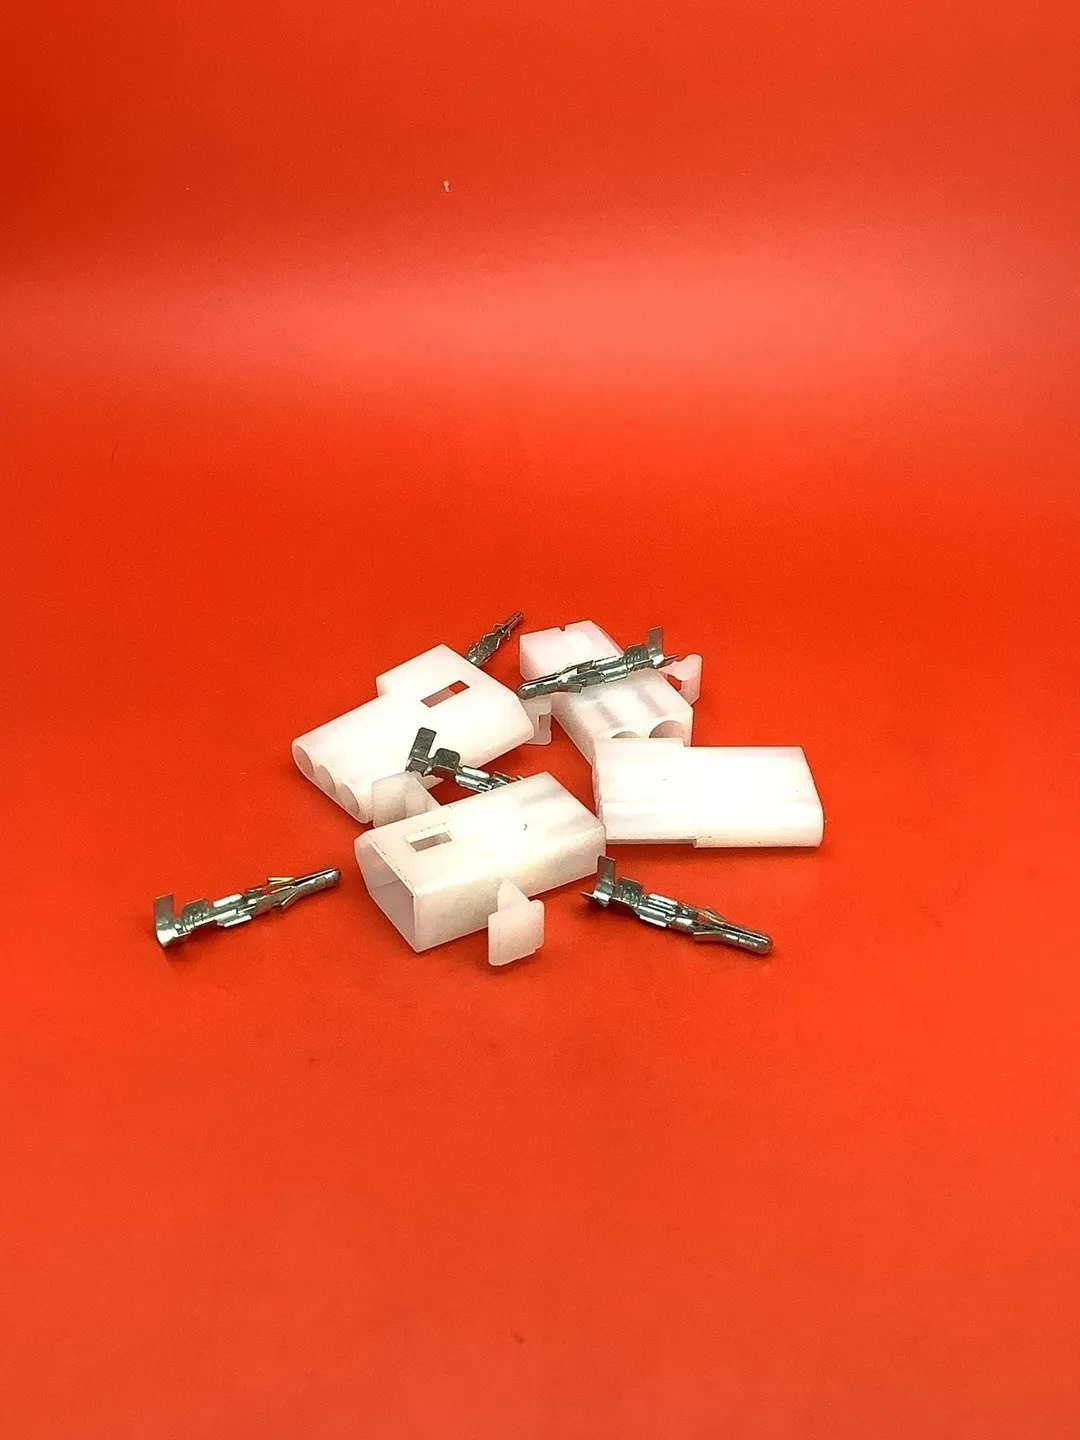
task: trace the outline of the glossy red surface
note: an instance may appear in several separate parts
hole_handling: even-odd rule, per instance
[[[4,1411],[12,1437],[627,1439],[651,1437],[1074,1437],[1078,1431],[1078,1030],[1078,170],[1076,6],[800,6],[346,6],[231,5],[18,7],[5,18],[5,280],[0,325],[5,493],[1,542],[4,895],[0,910]],[[291,768],[291,737],[369,696],[374,674],[440,640],[462,647],[516,606],[532,628],[594,617],[627,643],[661,622],[672,646],[706,655],[700,743],[802,743],[827,809],[827,842],[813,855],[627,850],[624,868],[651,885],[775,934],[775,959],[762,967],[589,910],[573,888],[548,898],[548,944],[534,960],[492,975],[479,936],[415,958],[369,901],[349,855],[355,827]],[[344,866],[339,891],[164,958],[148,930],[153,895],[218,896],[279,869]],[[563,740],[500,764],[554,771],[587,796],[585,763]]]

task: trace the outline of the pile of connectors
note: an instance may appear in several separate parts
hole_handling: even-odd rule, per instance
[[[461,654],[441,644],[375,678],[376,698],[294,740],[291,752],[301,772],[358,821],[373,825],[355,841],[356,861],[371,897],[416,952],[486,928],[489,962],[497,967],[535,952],[544,942],[544,907],[537,894],[592,876],[591,902],[628,909],[644,922],[761,956],[772,950],[769,936],[733,924],[715,911],[648,892],[636,881],[618,878],[606,847],[621,843],[680,843],[703,847],[818,846],[823,836],[823,811],[803,751],[798,748],[693,746],[693,705],[700,691],[701,658],[667,656],[660,629],[649,630],[646,642],[621,650],[594,622],[583,622],[520,636],[521,685],[514,692],[480,669],[522,621],[516,613]],[[196,901],[175,913],[172,895],[155,901],[155,929],[164,946],[207,926],[232,926],[337,883],[341,872],[329,869],[297,878],[273,877],[264,885],[214,902]],[[554,717],[592,766],[595,815],[547,772],[522,778],[479,768],[523,743],[547,744]],[[445,777],[471,794],[442,807],[431,792]]]

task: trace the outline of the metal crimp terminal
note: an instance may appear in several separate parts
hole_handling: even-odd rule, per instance
[[[519,778],[496,772],[488,772],[461,764],[460,753],[444,748],[431,751],[437,734],[433,729],[421,728],[416,734],[405,770],[424,777],[429,776],[451,779],[464,789],[479,793],[493,790],[514,782]]]
[[[464,652],[464,658],[475,666],[482,666],[486,664],[517,627],[522,623],[523,613],[519,611],[513,614],[505,621],[495,626]]]
[[[647,669],[660,670],[678,661],[678,656],[664,654],[662,627],[649,628],[645,643],[629,646],[621,654],[600,659],[593,659],[568,666],[558,672],[525,682],[517,688],[518,699],[527,700],[556,693],[577,693],[594,686],[626,678],[637,671]]]
[[[212,902],[202,899],[187,904],[176,915],[173,894],[157,897],[154,903],[154,923],[156,938],[163,947],[185,940],[197,930],[210,925],[228,928],[244,923],[272,909],[287,908],[299,899],[337,885],[340,879],[340,870],[331,867],[300,877],[269,877],[265,885],[254,887]]]
[[[628,879],[617,879],[614,861],[605,855],[599,860],[594,889],[590,892],[582,892],[586,898],[606,907],[613,904],[629,909],[643,922],[688,934],[696,941],[722,943],[761,956],[767,956],[773,947],[770,936],[734,925],[710,908],[699,908],[656,894],[646,892],[638,882]]]

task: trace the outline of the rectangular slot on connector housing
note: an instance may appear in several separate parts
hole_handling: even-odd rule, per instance
[[[449,843],[452,838],[449,832],[442,831],[431,834],[421,835],[414,838],[409,838],[407,843],[416,851],[422,851],[440,844]]]
[[[459,694],[468,690],[469,686],[464,682],[459,680],[428,696],[423,698],[422,703],[427,707],[432,708]]]

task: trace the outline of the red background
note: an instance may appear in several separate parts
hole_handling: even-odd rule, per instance
[[[822,1437],[1074,1437],[1080,1430],[1077,697],[1078,31],[1076,5],[677,4],[255,5],[17,5],[4,21],[2,716],[2,1404],[11,1437],[463,1437]],[[349,854],[356,827],[291,768],[291,737],[371,695],[374,674],[440,640],[461,647],[516,606],[533,628],[593,617],[626,644],[661,622],[672,646],[706,655],[700,743],[801,743],[814,766],[829,823],[819,854],[620,852],[631,875],[775,933],[775,960],[761,967],[588,910],[575,888],[549,897],[547,946],[506,974],[487,971],[481,936],[415,958],[368,900]],[[149,932],[151,897],[219,895],[275,871],[331,864],[345,867],[339,891],[165,958]],[[503,764],[554,771],[587,795],[586,765],[563,739]]]

